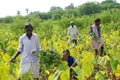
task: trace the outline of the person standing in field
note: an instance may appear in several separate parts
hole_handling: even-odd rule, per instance
[[[34,78],[34,80],[38,80],[39,78],[39,62],[37,53],[40,51],[41,51],[41,49],[39,45],[39,42],[37,34],[36,34],[31,31],[33,31],[33,27],[30,23],[26,23],[24,28],[26,33],[22,35],[19,39],[19,46],[18,50],[15,55],[11,60],[11,62],[14,62],[16,58],[20,55],[21,55],[20,69],[19,72],[19,79],[17,80],[20,80],[20,75],[24,73],[27,73],[30,69]]]
[[[101,56],[103,55],[104,45],[101,38],[100,27],[100,22],[101,22],[100,18],[96,18],[98,19],[95,19],[95,24],[93,24],[90,28],[90,36],[92,48],[94,49],[95,53],[95,59],[97,57],[98,53],[98,49],[101,49],[100,57]]]
[[[77,36],[79,33],[77,27],[75,26],[73,20],[72,22],[71,20],[70,25],[68,29],[68,35],[72,36],[71,37],[72,42],[76,45],[77,45]]]

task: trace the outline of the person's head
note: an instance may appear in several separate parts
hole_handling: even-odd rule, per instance
[[[95,25],[99,26],[101,21],[100,18],[96,18],[95,21]]]
[[[62,60],[66,60],[70,55],[70,51],[67,49],[63,51],[63,55]]]
[[[66,49],[62,52],[65,54],[70,55],[70,51],[67,49]]]
[[[74,23],[72,20],[70,23],[70,24],[73,28]]]
[[[29,23],[25,24],[24,28],[27,35],[31,35],[33,30],[33,26]]]

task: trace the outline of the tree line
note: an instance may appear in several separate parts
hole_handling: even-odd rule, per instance
[[[66,18],[75,17],[80,17],[84,15],[89,15],[97,13],[99,13],[104,10],[109,10],[114,8],[116,9],[120,9],[120,3],[119,3],[115,0],[106,0],[100,3],[98,2],[87,2],[79,6],[75,7],[73,3],[72,3],[64,8],[64,9],[60,7],[56,6],[52,6],[49,11],[50,12],[38,12],[40,11],[29,12],[29,9],[27,8],[25,9],[27,16],[31,16],[39,18],[43,21],[44,20],[52,19],[53,20],[58,20],[62,18],[63,17],[68,17]],[[0,18],[0,23],[9,23],[13,21],[11,17],[10,16],[5,18]],[[18,16],[22,16],[20,14],[22,13],[18,10],[17,13]]]
[[[38,12],[32,12],[28,15],[34,15],[40,17],[40,19],[44,20],[51,19],[55,20],[60,19],[63,17],[69,17],[67,18],[72,17],[80,17],[84,15],[89,15],[101,12],[102,10],[106,10],[113,9],[113,8],[120,9],[120,3],[117,3],[116,0],[106,0],[100,3],[98,2],[88,2],[77,7],[74,7],[74,4],[72,3],[64,8],[64,9],[60,7],[53,6],[51,7],[49,12],[46,13],[37,11]]]

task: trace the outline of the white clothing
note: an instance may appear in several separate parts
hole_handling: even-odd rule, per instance
[[[30,40],[26,34],[23,34],[19,39],[19,44],[20,42],[18,50],[19,51],[21,52],[21,62],[38,62],[38,57],[37,52],[40,51],[41,51],[39,44],[39,41],[37,35],[34,33],[33,32]],[[31,52],[36,52],[34,54]]]
[[[68,29],[68,35],[70,35],[72,40],[76,39],[74,40],[76,40],[77,38],[77,34],[79,34],[77,27],[75,25],[72,27],[71,25]]]
[[[18,75],[19,75],[20,78],[20,75],[29,71],[31,71],[33,75],[34,78],[38,78],[39,76],[39,63],[37,62],[22,62],[24,63],[20,63],[20,70]]]

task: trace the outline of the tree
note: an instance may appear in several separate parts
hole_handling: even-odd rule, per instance
[[[10,16],[6,16],[8,17],[2,18],[0,19],[0,23],[12,23],[13,22],[13,18]]]
[[[100,5],[101,6],[103,10],[105,10],[113,8],[120,8],[120,4],[115,1],[117,0],[107,0],[103,1]]]
[[[78,9],[72,9],[68,10],[65,10],[64,15],[63,13],[64,17],[69,17],[67,18],[74,17],[78,17],[78,12],[79,14]]]
[[[52,18],[50,17],[52,16],[48,13],[40,13],[39,15],[40,19],[45,20]]]
[[[79,7],[79,11],[80,15],[87,15],[91,14],[98,13],[101,11],[101,6],[100,8],[99,3],[89,2],[84,4],[80,6]]]
[[[70,5],[65,7],[65,10],[74,9],[74,4],[72,2]]]
[[[59,7],[52,6],[50,9],[49,15],[50,14],[52,19],[54,20],[61,19],[61,17],[64,13],[64,12],[63,8]]]
[[[101,3],[117,3],[116,0],[106,0]]]
[[[27,14],[29,13],[29,9],[27,7],[26,10],[25,10]]]
[[[21,14],[19,10],[18,9],[17,14],[19,16]]]
[[[52,6],[50,9],[50,11],[54,11],[63,10],[63,8],[59,7]]]
[[[53,14],[52,17],[53,20],[56,20],[61,19],[61,15],[57,14]]]

